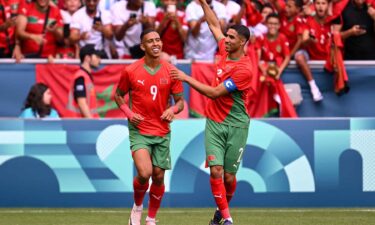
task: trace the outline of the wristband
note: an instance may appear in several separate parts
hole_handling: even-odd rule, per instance
[[[177,114],[179,112],[179,108],[175,105],[171,107],[174,114]]]
[[[120,107],[120,108],[124,113],[129,120],[131,120],[133,118],[134,114],[130,109],[127,104],[122,104]]]

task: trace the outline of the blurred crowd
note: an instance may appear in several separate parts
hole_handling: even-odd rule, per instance
[[[100,57],[106,59],[132,59],[141,58],[144,54],[140,47],[140,35],[143,29],[154,28],[158,31],[163,42],[163,57],[171,61],[176,59],[215,60],[217,49],[217,44],[205,20],[203,11],[198,1],[164,0],[17,0],[0,0],[0,58],[14,58],[18,61],[23,58],[73,59],[79,57],[80,48],[87,45],[93,45],[96,51],[100,52]],[[326,60],[325,69],[335,74],[335,92],[339,94],[349,92],[346,84],[348,80],[343,60],[375,60],[375,34],[374,30],[375,10],[375,0],[206,0],[216,15],[225,34],[227,28],[235,24],[242,24],[248,27],[251,32],[251,37],[246,48],[247,53],[254,62],[260,81],[256,88],[262,98],[257,99],[254,115],[263,116],[276,105],[283,106],[291,105],[282,87],[282,83],[279,78],[291,60],[295,61],[308,84],[314,101],[319,102],[323,97],[308,65],[308,60]],[[294,117],[293,107],[285,107],[286,116]],[[260,104],[265,109],[259,109]],[[268,101],[269,105],[262,105]]]
[[[178,59],[212,60],[215,56],[217,46],[204,19],[202,9],[197,1],[164,0],[145,1],[141,0],[67,0],[0,0],[0,58],[78,58],[79,48],[87,44],[94,44],[96,49],[102,51],[102,58],[117,59],[141,58],[143,53],[139,47],[140,42],[139,37],[142,30],[148,27],[155,27],[160,34],[164,44],[163,48],[166,56]],[[282,46],[276,46],[278,50],[288,42],[289,55],[302,64],[304,60],[324,59],[326,50],[325,44],[329,43],[332,30],[340,30],[344,43],[344,59],[355,60],[375,60],[375,51],[372,50],[375,45],[374,27],[375,11],[372,0],[318,0],[314,2],[307,0],[207,0],[220,21],[223,31],[228,27],[234,24],[242,24],[248,26],[255,39],[253,43],[262,43],[269,30],[276,29],[286,37]],[[267,23],[268,15],[273,15],[280,22],[276,23]],[[299,50],[309,53],[298,54]],[[306,76],[310,77],[309,73],[305,71]]]

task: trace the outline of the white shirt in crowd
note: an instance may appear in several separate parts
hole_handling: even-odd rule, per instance
[[[62,10],[61,8],[60,13],[62,17],[63,23],[66,24],[70,24],[72,20],[72,16],[68,11],[64,10]]]
[[[231,0],[228,0],[227,4],[225,5],[226,9],[227,20],[225,21],[229,22],[233,17],[234,16],[238,14],[240,12],[241,8],[239,4]]]
[[[207,22],[201,23],[199,35],[196,38],[189,32],[187,40],[184,51],[185,51],[185,58],[192,59],[209,60],[213,60],[216,52],[217,47],[217,43],[214,37],[210,31]],[[195,1],[191,1],[193,2],[189,3],[186,9],[186,19],[188,23],[192,21],[197,21],[204,16],[203,10],[200,4]],[[216,15],[218,19],[222,19],[227,20],[226,10],[224,5],[218,1],[212,0],[211,4]]]
[[[104,48],[103,44],[104,42],[102,33],[97,31],[93,29],[93,18],[90,17],[86,12],[86,7],[83,7],[73,14],[72,22],[70,26],[71,29],[74,28],[79,30],[81,34],[85,32],[89,32],[89,38],[86,40],[80,40],[79,44],[81,48],[82,47],[87,44],[93,44],[95,45],[95,49],[99,50],[103,50]],[[110,12],[105,10],[100,10],[102,11],[97,10],[96,18],[100,16],[102,24],[103,26],[111,24],[111,17]]]
[[[130,55],[128,48],[126,46],[130,47],[140,43],[140,35],[142,31],[142,25],[139,21],[138,23],[129,28],[126,32],[124,37],[122,41],[115,41],[115,45],[118,53],[120,57],[123,55]],[[112,19],[112,26],[116,26],[125,24],[129,19],[131,14],[136,13],[138,21],[141,17],[142,13],[142,8],[137,11],[129,10],[126,8],[127,4],[127,1],[119,1],[113,5],[111,9]],[[145,16],[154,17],[156,16],[156,8],[154,3],[150,1],[144,1],[144,9],[143,11]],[[125,41],[126,47],[124,44]]]

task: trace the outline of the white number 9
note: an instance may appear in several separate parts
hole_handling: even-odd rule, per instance
[[[156,85],[152,85],[150,88],[150,92],[153,96],[152,97],[153,101],[155,101],[158,90],[157,91],[157,86]]]

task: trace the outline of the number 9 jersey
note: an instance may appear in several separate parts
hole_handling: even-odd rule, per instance
[[[183,95],[183,86],[181,81],[174,80],[170,79],[170,71],[176,68],[166,61],[161,60],[159,65],[152,71],[145,63],[144,58],[143,58],[126,67],[123,71],[117,88],[125,93],[129,93],[129,107],[133,112],[141,115],[144,119],[137,127],[140,134],[147,135],[164,136],[170,132],[169,123],[160,118],[163,113],[170,105],[170,95]]]

